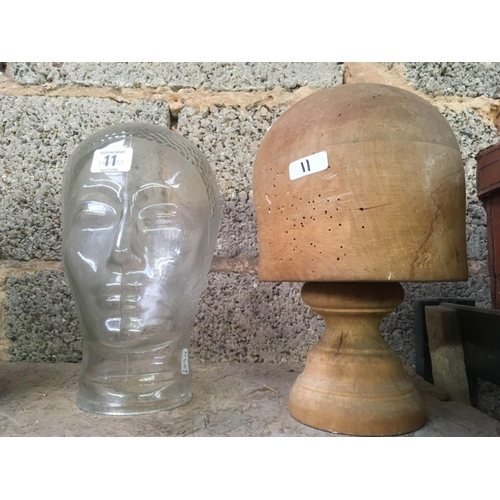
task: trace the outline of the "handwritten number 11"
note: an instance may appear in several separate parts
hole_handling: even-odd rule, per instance
[[[307,170],[309,173],[311,169],[310,168],[310,164],[308,159],[306,159],[307,169]],[[307,172],[306,171],[305,167],[303,162],[301,162],[301,165],[303,173]]]

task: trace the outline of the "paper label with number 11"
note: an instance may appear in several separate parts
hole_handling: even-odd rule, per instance
[[[293,180],[328,169],[328,159],[326,151],[323,151],[318,153],[313,154],[290,163],[289,168],[289,175],[291,180]]]
[[[112,172],[128,172],[131,167],[133,153],[133,149],[129,147],[124,147],[120,144],[115,144],[103,149],[97,150],[94,153],[93,160],[91,166],[91,173]]]

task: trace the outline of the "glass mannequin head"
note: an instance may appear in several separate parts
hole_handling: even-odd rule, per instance
[[[78,399],[80,408],[107,413],[142,413],[176,406],[190,399],[190,379],[186,369],[188,344],[198,300],[204,287],[215,247],[219,225],[219,195],[214,173],[200,152],[186,139],[164,127],[141,124],[124,124],[96,133],[84,141],[70,157],[65,171],[63,187],[63,262],[78,310],[82,332],[84,356]],[[181,388],[182,395],[167,391],[167,387]]]

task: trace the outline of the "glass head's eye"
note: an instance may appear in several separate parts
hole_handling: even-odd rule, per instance
[[[151,205],[142,209],[139,214],[139,217],[141,224],[143,231],[155,231],[162,230],[177,231],[179,223],[177,219],[178,210],[176,205],[167,203]]]
[[[81,206],[77,213],[77,217],[85,230],[91,230],[108,229],[114,226],[116,219],[116,210],[108,204],[97,201],[86,201]]]

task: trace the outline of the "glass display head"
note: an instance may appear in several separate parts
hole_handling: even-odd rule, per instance
[[[112,127],[92,135],[80,144],[68,160],[63,181],[63,264],[78,310],[83,340],[83,359],[77,403],[84,410],[112,414],[139,414],[176,407],[190,400],[191,392],[188,347],[198,301],[206,283],[219,229],[219,191],[213,171],[199,150],[186,139],[165,127],[132,123]]]

